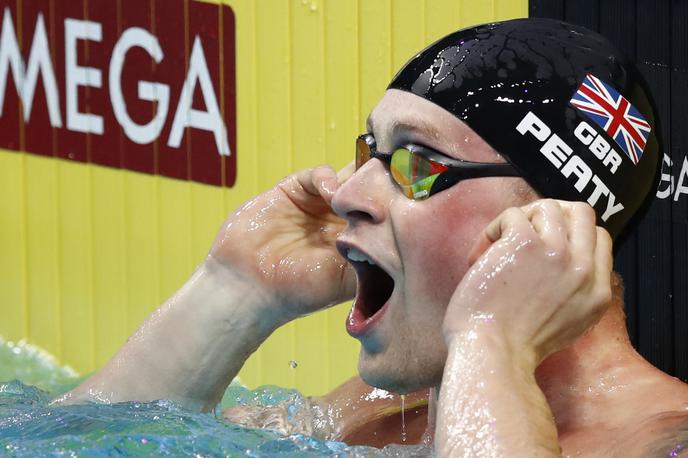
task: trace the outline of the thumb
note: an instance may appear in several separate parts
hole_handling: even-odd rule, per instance
[[[504,228],[503,226],[507,217],[508,211],[505,211],[492,221],[488,225],[480,234],[477,240],[476,240],[468,254],[468,258],[467,259],[469,267],[473,265],[484,252],[495,242],[500,239]]]
[[[486,231],[482,231],[470,250],[467,259],[469,267],[473,265],[488,248],[492,245],[493,241],[487,235]]]
[[[312,171],[312,177],[311,177],[313,185],[319,194],[329,206],[335,193],[339,186],[338,177],[334,170],[328,166],[319,166]]]

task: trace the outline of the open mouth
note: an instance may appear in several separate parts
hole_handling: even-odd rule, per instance
[[[360,314],[357,318],[363,321],[372,317],[381,309],[391,296],[395,285],[393,278],[365,254],[354,248],[349,248],[347,252],[346,256],[356,271],[358,279],[358,290],[355,305],[355,310]]]

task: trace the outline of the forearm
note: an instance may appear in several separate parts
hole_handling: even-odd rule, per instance
[[[440,393],[435,445],[438,456],[560,456],[557,433],[549,407],[543,394],[537,385],[534,376],[535,361],[531,355],[513,354],[499,338],[491,335],[481,335],[473,330],[451,334],[448,338],[449,351]]]
[[[218,402],[227,386],[238,372],[247,358],[281,323],[261,310],[265,310],[266,295],[249,280],[208,258],[194,273],[184,286],[150,316],[105,366],[82,384],[57,402],[78,402],[89,400],[112,402],[139,400],[171,399],[193,409],[209,410]]]

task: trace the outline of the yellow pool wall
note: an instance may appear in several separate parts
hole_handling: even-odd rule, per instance
[[[235,12],[237,57],[237,182],[233,188],[223,188],[0,149],[0,336],[13,341],[24,339],[45,349],[83,374],[102,366],[150,312],[180,287],[205,255],[223,219],[246,199],[268,188],[293,171],[323,163],[341,167],[353,158],[354,138],[364,130],[365,119],[397,69],[417,51],[446,33],[473,24],[528,15],[526,0],[469,1],[463,0],[238,0],[226,2]],[[248,385],[274,384],[298,389],[307,394],[322,394],[355,374],[359,344],[345,333],[344,320],[350,304],[345,304],[291,323],[276,331],[247,362],[239,376]]]

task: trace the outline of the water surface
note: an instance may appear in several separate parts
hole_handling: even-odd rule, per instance
[[[50,356],[31,346],[13,344],[0,340],[0,380],[7,380],[0,383],[0,455],[18,457],[52,456],[59,457],[83,456],[94,457],[127,456],[141,457],[156,456],[199,456],[302,457],[379,457],[386,456],[403,457],[428,456],[431,449],[421,446],[389,446],[383,449],[357,446],[349,447],[340,442],[322,440],[299,434],[284,436],[269,430],[244,428],[218,418],[214,415],[188,411],[170,401],[132,402],[109,405],[93,404],[54,407],[49,405],[51,398],[77,385],[81,380],[72,369],[59,366]],[[221,407],[243,404],[284,407],[286,415],[296,415],[305,403],[302,395],[295,391],[268,386],[250,390],[234,382],[226,391]]]

